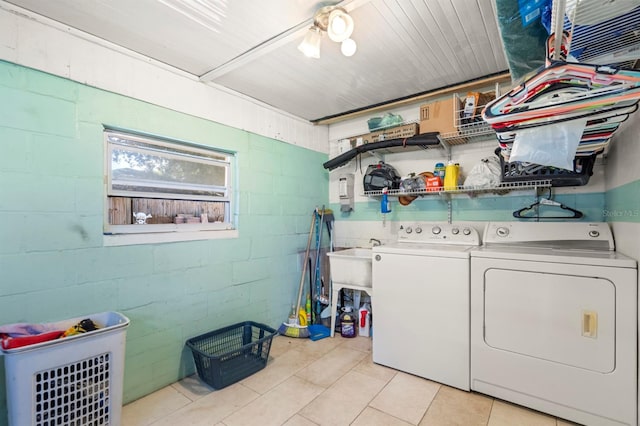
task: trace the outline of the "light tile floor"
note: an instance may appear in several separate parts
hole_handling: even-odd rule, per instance
[[[299,426],[318,425],[399,426],[403,425],[518,426],[569,426],[574,424],[569,422],[480,394],[466,392],[372,363],[371,340],[367,338],[346,339],[338,336],[317,341],[276,336],[273,340],[267,367],[259,372],[222,390],[214,390],[201,382],[195,374],[125,406],[122,419],[123,426],[167,426],[200,425],[216,426],[275,425]]]

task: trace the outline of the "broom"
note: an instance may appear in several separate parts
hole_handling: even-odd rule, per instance
[[[305,255],[297,299],[297,304],[295,312],[296,321],[295,319],[293,323],[284,322],[279,328],[278,333],[287,337],[300,338],[308,338],[310,334],[307,326],[298,325],[298,319],[300,310],[301,300],[304,284],[304,280],[307,268],[307,260],[309,256],[312,236],[316,219],[314,211],[308,238]]]

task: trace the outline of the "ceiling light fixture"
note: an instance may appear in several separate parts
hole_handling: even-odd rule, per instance
[[[298,47],[301,52],[306,56],[312,58],[320,58],[320,47],[322,35],[321,31],[317,26],[312,26],[306,34],[302,43]]]
[[[357,45],[355,41],[349,38],[345,40],[344,40],[341,45],[341,51],[344,56],[350,57],[354,55],[357,49]]]
[[[328,36],[332,41],[341,43],[341,52],[346,56],[353,56],[357,49],[356,42],[350,38],[354,29],[354,23],[353,19],[344,8],[336,6],[326,6],[319,9],[314,16],[314,24],[309,29],[304,39],[297,48],[307,57],[316,58],[320,58],[320,45],[322,36],[322,32],[327,32]]]

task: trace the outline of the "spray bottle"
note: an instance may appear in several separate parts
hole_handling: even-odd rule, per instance
[[[381,208],[381,212],[383,215],[383,226],[385,225],[386,221],[386,214],[390,213],[391,211],[391,207],[390,203],[388,199],[388,188],[384,187],[382,191]]]

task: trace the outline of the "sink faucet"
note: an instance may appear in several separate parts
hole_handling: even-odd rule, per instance
[[[379,239],[371,238],[369,241],[370,244],[371,242],[373,247],[382,245],[381,244],[381,241]]]

